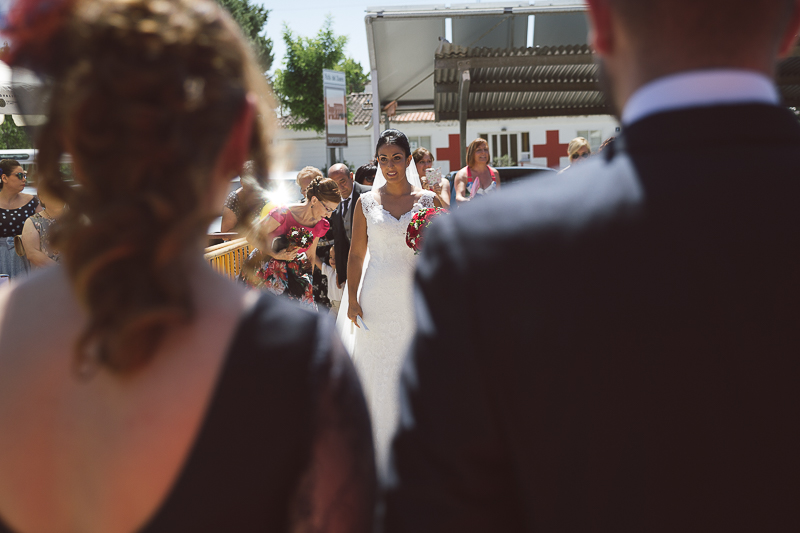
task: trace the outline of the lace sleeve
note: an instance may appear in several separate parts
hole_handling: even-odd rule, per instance
[[[435,194],[431,191],[424,191],[422,196],[420,200],[420,203],[423,208],[431,208],[435,207],[434,198],[435,200]]]
[[[373,531],[376,494],[376,475],[370,423],[366,404],[354,369],[340,341],[334,335],[331,328],[326,328],[327,350],[320,365],[314,424],[309,465],[301,480],[294,499],[290,532],[295,533],[367,533]]]
[[[359,197],[364,215],[368,218],[371,212],[377,204],[372,193],[370,192],[366,192]]]

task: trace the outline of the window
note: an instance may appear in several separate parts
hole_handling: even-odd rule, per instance
[[[431,144],[431,136],[418,136],[412,137],[410,136],[408,137],[412,153],[418,148],[423,147],[427,149],[432,151]]]
[[[530,144],[528,132],[518,133],[512,133],[500,132],[502,133],[482,134],[478,135],[482,138],[486,139],[489,145],[491,164],[494,166],[519,166],[521,162],[530,161]]]
[[[593,153],[597,151],[602,143],[603,142],[602,131],[598,130],[579,130],[577,133],[577,137],[584,137],[589,143],[590,148]]]

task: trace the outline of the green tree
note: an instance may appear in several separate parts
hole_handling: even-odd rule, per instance
[[[262,6],[252,4],[250,0],[217,0],[232,16],[241,28],[244,35],[250,42],[261,65],[265,72],[270,69],[273,59],[272,49],[273,45],[272,40],[261,34],[268,20],[269,10]]]
[[[359,93],[364,91],[365,85],[369,82],[370,76],[364,72],[360,63],[351,58],[347,58],[333,69],[345,72],[348,93]]]
[[[25,131],[14,123],[11,116],[6,116],[4,121],[0,127],[0,149],[26,149],[33,148],[32,143]]]
[[[298,130],[311,130],[322,132],[325,128],[322,69],[330,69],[345,72],[348,93],[363,91],[365,84],[369,78],[359,63],[350,58],[345,58],[344,49],[347,42],[347,36],[335,36],[331,28],[332,20],[329,16],[315,37],[307,38],[294,35],[288,27],[284,27],[283,38],[287,48],[284,69],[276,70],[273,86],[283,111],[288,112],[298,120],[289,127]]]

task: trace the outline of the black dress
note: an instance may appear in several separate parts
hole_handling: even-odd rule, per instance
[[[346,352],[334,338],[333,324],[323,316],[299,308],[273,295],[263,295],[239,325],[202,427],[185,464],[169,494],[141,532],[237,532],[326,531],[334,527],[342,531],[367,532],[372,530],[376,484],[369,418],[358,380]],[[332,463],[345,476],[330,476]],[[1,522],[0,533],[12,533]],[[317,494],[333,494],[323,502]]]

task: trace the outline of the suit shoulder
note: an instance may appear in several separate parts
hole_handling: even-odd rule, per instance
[[[537,178],[505,185],[501,190],[490,196],[478,199],[458,209],[431,234],[450,243],[461,243],[470,249],[477,250],[490,242],[497,246],[509,247],[522,240],[534,243],[537,238],[557,239],[574,237],[582,232],[602,227],[606,224],[635,216],[639,212],[643,199],[643,191],[629,157],[618,156],[609,161],[599,158],[587,162],[569,172],[557,176]]]
[[[355,190],[358,195],[364,194],[362,193],[366,192],[372,190],[372,186],[363,185],[356,182],[355,181],[353,185]]]

